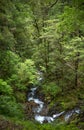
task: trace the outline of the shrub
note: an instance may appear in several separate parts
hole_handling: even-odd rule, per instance
[[[21,106],[20,104],[17,104],[14,97],[5,96],[1,95],[3,96],[0,96],[0,114],[7,116],[14,117],[18,117],[16,118],[20,117],[21,118],[22,117],[22,113]]]
[[[27,59],[24,63],[19,63],[18,66],[18,70],[17,70],[18,72],[18,76],[21,82],[28,83],[35,83],[37,78],[36,77],[36,69],[34,63],[31,59]]]
[[[54,83],[52,81],[51,83],[43,85],[43,90],[46,95],[47,93],[53,96],[54,96],[61,91],[61,88]]]
[[[8,81],[13,87],[14,85],[14,90],[19,90],[23,91],[26,90],[28,85],[31,84],[36,84],[37,83],[37,79],[36,74],[37,70],[36,69],[33,61],[29,59],[26,60],[26,61],[22,63],[23,62],[19,62],[17,65],[16,69],[16,73],[14,73]]]
[[[8,83],[2,79],[0,79],[0,94],[4,94],[8,95],[12,94],[12,90],[13,91],[10,85],[6,84]]]
[[[8,80],[7,79],[12,76],[13,73],[16,73],[16,67],[18,63],[19,61],[20,63],[20,59],[18,55],[11,51],[5,51],[7,52],[2,53],[4,52],[1,53],[0,51],[0,69],[1,67],[0,72],[0,78]]]

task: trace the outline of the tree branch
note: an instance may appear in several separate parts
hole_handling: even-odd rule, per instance
[[[52,4],[50,5],[49,9],[53,7],[53,6],[57,4],[58,0],[57,0]]]

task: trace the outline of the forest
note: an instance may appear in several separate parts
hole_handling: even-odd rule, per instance
[[[0,0],[0,130],[84,130],[84,0]]]

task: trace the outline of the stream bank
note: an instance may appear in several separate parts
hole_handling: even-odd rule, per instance
[[[60,104],[59,103],[53,104],[55,105],[51,108],[49,108],[48,103],[46,103],[44,99],[43,94],[41,96],[41,94],[39,95],[38,87],[32,87],[29,92],[28,95],[28,101],[27,106],[28,114],[28,118],[33,119],[42,124],[45,123],[50,123],[57,119],[60,119],[61,121],[68,122],[75,117],[77,117],[81,112],[79,107],[74,107],[73,109],[63,110],[60,108]],[[26,112],[27,114],[27,111]]]

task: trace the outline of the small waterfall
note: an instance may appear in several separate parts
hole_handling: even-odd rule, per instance
[[[44,114],[45,116],[42,115],[43,111],[43,109],[47,109],[44,107],[46,106],[45,103],[38,98],[38,95],[36,95],[37,87],[32,87],[30,90],[29,94],[28,92],[28,101],[32,101],[37,104],[33,109],[32,111],[34,112],[34,116],[35,120],[41,123],[41,124],[45,122],[51,123],[53,121],[63,115],[64,121],[66,122],[70,119],[72,115],[76,114],[80,114],[80,109],[78,108],[76,108],[67,112],[63,111],[59,113],[56,112],[56,114],[54,114],[51,116],[47,116],[47,114]],[[38,72],[38,76],[37,79],[39,83],[40,81],[40,84],[43,79],[43,74],[40,72]]]
[[[58,114],[53,115],[52,117],[50,116],[43,116],[39,114],[42,112],[42,111],[45,105],[44,102],[43,102],[39,99],[34,97],[37,97],[35,95],[35,91],[36,93],[37,88],[31,88],[31,90],[29,94],[28,95],[28,101],[35,101],[33,102],[39,105],[33,109],[33,111],[35,114],[35,120],[41,123],[42,124],[44,122],[48,122],[49,123],[53,121],[55,121],[53,120],[60,116],[64,113],[64,111]]]

